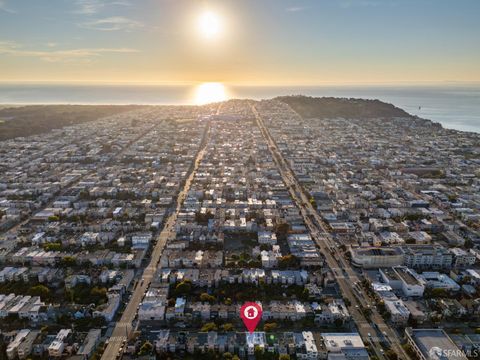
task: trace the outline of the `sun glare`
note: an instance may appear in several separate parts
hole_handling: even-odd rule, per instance
[[[216,83],[212,82],[213,83],[204,83],[200,85],[196,88],[195,95],[195,104],[201,105],[210,103],[223,101],[227,100],[228,96],[227,97],[227,92],[224,85],[220,83]]]
[[[211,11],[206,11],[200,15],[198,22],[198,27],[200,32],[203,37],[210,39],[218,36],[221,31],[222,26],[221,21],[218,15]]]

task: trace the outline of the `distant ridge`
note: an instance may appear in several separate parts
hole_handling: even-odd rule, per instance
[[[31,105],[29,106],[23,106],[7,107],[0,110],[0,141],[18,137],[23,137],[47,132],[53,129],[61,128],[65,126],[69,126],[96,120],[100,118],[140,108],[142,106],[132,105]]]
[[[319,97],[312,97],[300,95],[293,96],[282,96],[274,98],[289,105],[299,114],[305,118],[344,118],[348,119],[353,118],[361,118],[365,119],[372,118],[392,118],[397,117],[412,118],[414,117],[405,111],[391,104],[383,102],[379,100],[371,100],[351,98]]]

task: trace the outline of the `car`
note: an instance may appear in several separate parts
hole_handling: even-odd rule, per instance
[[[371,338],[372,337],[371,333],[368,333],[368,337]]]

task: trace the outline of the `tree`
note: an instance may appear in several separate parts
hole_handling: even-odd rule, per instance
[[[65,267],[71,267],[76,265],[76,260],[74,257],[70,256],[65,256],[62,260],[61,258],[59,265]]]
[[[233,331],[234,329],[234,327],[232,323],[226,323],[222,325],[223,332],[224,331]]]
[[[49,297],[50,295],[50,289],[47,287],[43,285],[39,284],[40,285],[33,286],[30,290],[29,292],[31,296],[40,296],[41,299],[44,299]]]
[[[428,292],[430,293],[429,295],[433,298],[442,298],[447,297],[448,294],[446,290],[441,288],[434,288],[436,289],[432,289]]]
[[[43,249],[46,251],[61,251],[62,247],[62,244],[60,243],[54,242],[56,243],[47,243],[43,245]]]
[[[308,289],[306,288],[304,288],[301,294],[301,300],[306,301],[309,299],[310,294]]]
[[[398,358],[398,354],[397,356],[396,352],[391,349],[390,349],[385,352],[385,357],[390,360],[397,360]]]
[[[152,351],[153,347],[153,346],[148,340],[144,342],[140,349],[139,354],[140,355],[144,355],[148,354]]]
[[[177,285],[175,289],[176,295],[179,296],[186,295],[190,293],[192,286],[192,284],[190,280],[186,279],[187,280],[184,280],[178,284]]]
[[[94,286],[90,291],[90,295],[93,302],[97,303],[101,302],[105,302],[107,298],[107,289],[104,287],[100,287]]]
[[[200,331],[202,332],[206,332],[215,331],[218,329],[216,324],[212,322],[210,322],[203,325]]]
[[[290,225],[287,223],[281,223],[276,225],[276,231],[277,235],[284,237],[287,235],[290,229]]]
[[[216,298],[214,296],[210,295],[207,293],[202,293],[200,296],[200,300],[203,302],[207,302],[212,303],[216,301]]]
[[[288,254],[290,255],[286,255],[279,258],[278,263],[279,268],[282,269],[293,268],[298,267],[299,263],[298,258],[292,254]]]
[[[272,323],[265,323],[263,328],[265,332],[270,332],[275,330],[278,326],[278,324],[274,322],[270,322]]]
[[[259,345],[255,345],[254,351],[255,357],[255,359],[261,359],[263,356],[264,351],[263,350]]]
[[[291,358],[289,354],[282,354],[279,356],[279,360],[290,360]]]

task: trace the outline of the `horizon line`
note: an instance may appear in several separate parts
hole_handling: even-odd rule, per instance
[[[480,85],[480,80],[465,81],[461,80],[410,81],[406,80],[402,81],[368,82],[321,82],[311,83],[271,82],[257,83],[249,82],[209,81],[102,81],[78,80],[0,80],[0,85],[69,85],[108,86],[170,86],[175,87],[192,86],[196,86],[207,83],[219,83],[226,86],[245,87],[312,87],[335,86],[403,86],[442,85]]]

